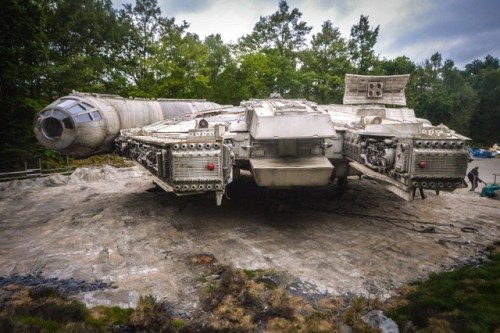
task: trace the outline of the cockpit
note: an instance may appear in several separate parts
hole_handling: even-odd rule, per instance
[[[98,149],[105,137],[104,122],[104,118],[100,110],[94,105],[93,101],[85,96],[76,96],[70,95],[59,99],[42,110],[36,117],[34,121],[34,130],[37,140],[43,145],[49,148],[77,157],[82,157]]]
[[[35,127],[39,127],[44,136],[49,139],[56,139],[61,137],[65,129],[70,130],[75,129],[76,124],[94,121],[100,121],[102,118],[100,112],[93,106],[88,103],[72,98],[62,98],[58,103],[41,112],[37,118]]]
[[[102,152],[112,152],[115,147],[114,140],[119,133],[121,129],[140,127],[166,119],[196,114],[221,108],[220,105],[202,100],[150,100],[130,98],[126,99],[118,96],[93,94],[74,92],[72,94],[58,99],[46,107],[36,116],[33,124],[36,138],[43,146],[77,158],[87,157]]]

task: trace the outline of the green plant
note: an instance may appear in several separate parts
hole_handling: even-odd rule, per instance
[[[452,331],[459,332],[492,332],[500,328],[500,252],[491,256],[489,262],[479,267],[464,267],[452,272],[431,274],[428,280],[414,283],[416,290],[407,296],[408,303],[390,310],[388,314],[402,327],[410,320],[419,328],[424,330],[437,325],[444,327],[449,326]]]

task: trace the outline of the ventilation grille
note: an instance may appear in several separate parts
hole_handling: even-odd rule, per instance
[[[209,181],[218,181],[222,179],[221,154],[220,150],[205,154],[187,153],[172,153],[172,182],[186,182]],[[209,165],[214,167],[209,169]]]
[[[162,155],[163,167],[162,174],[161,176],[166,179],[170,179],[171,173],[171,155],[169,151],[164,149],[162,151]]]
[[[430,153],[429,150],[414,149],[414,156],[412,166],[412,177],[435,177],[458,178],[462,177],[466,174],[468,160],[467,159],[467,155],[462,152],[455,152],[448,150],[434,150]],[[426,166],[422,169],[419,165],[421,161],[426,162]]]

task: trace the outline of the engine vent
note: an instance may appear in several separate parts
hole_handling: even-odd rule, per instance
[[[170,180],[171,176],[171,155],[169,150],[163,149],[162,150],[162,161],[163,167],[162,174],[161,176],[165,179]]]
[[[445,177],[449,178],[462,177],[466,173],[468,160],[467,159],[467,155],[462,151],[453,151],[441,149],[435,149],[431,150],[427,149],[414,149],[411,171],[413,177]]]
[[[203,153],[191,152],[172,152],[172,182],[179,182],[220,181],[222,177],[222,155],[220,150]]]

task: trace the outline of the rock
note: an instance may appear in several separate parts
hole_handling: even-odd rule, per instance
[[[362,317],[362,320],[368,325],[374,328],[378,328],[383,333],[399,333],[399,329],[396,323],[391,319],[385,316],[381,310],[372,310]]]
[[[67,176],[62,175],[58,174],[54,174],[56,175],[52,175],[45,178],[43,182],[43,185],[49,187],[53,187],[66,185],[68,183],[69,177]]]

